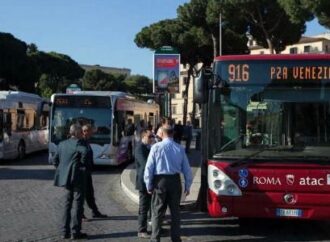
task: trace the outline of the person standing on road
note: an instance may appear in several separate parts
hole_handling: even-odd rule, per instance
[[[149,154],[144,174],[144,180],[146,184],[147,191],[152,195],[151,205],[152,215],[152,229],[151,242],[160,242],[160,230],[167,206],[169,207],[171,215],[171,238],[173,242],[181,242],[180,233],[180,201],[182,190],[181,188],[180,173],[184,173],[185,185],[185,195],[188,196],[192,182],[192,171],[188,159],[182,146],[173,141],[173,127],[165,123],[162,128],[163,134],[163,140],[153,145]]]
[[[95,201],[94,190],[92,178],[92,172],[94,164],[93,159],[93,152],[91,147],[89,143],[89,139],[91,138],[92,134],[92,128],[90,124],[87,124],[82,127],[83,137],[82,143],[86,146],[87,150],[87,162],[86,177],[85,198],[86,202],[88,206],[92,211],[92,217],[95,218],[107,218],[108,216],[100,213]],[[83,213],[82,217],[84,220],[88,220],[87,219]]]
[[[151,146],[153,136],[150,130],[144,129],[140,133],[141,138],[141,142],[136,145],[135,151],[136,173],[136,188],[139,192],[139,201],[138,224],[138,238],[148,238],[147,230],[147,226],[148,212],[150,211],[151,199],[151,195],[147,191],[146,186],[144,180],[144,173],[145,167],[150,150],[150,144]]]
[[[64,207],[61,230],[62,234],[62,239],[70,238],[70,233],[72,239],[83,239],[87,238],[87,234],[81,232],[81,225],[83,209],[85,181],[85,177],[87,162],[87,150],[85,146],[81,144],[82,130],[80,125],[72,124],[69,131],[70,138],[60,143],[58,147],[58,150],[54,158],[54,164],[56,168],[54,181],[54,185],[56,186],[65,188],[65,196]],[[70,231],[71,217],[71,210],[73,203],[75,204],[72,220],[72,231]]]
[[[190,147],[193,136],[192,131],[192,126],[190,121],[187,121],[186,126],[184,128],[184,135],[186,143],[186,148],[185,150],[187,154],[190,152]]]

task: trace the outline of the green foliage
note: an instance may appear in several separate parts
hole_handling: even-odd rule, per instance
[[[86,71],[84,76],[83,79],[83,85],[82,85],[84,90],[90,90],[109,91],[125,91],[125,85],[124,83],[125,75],[115,75],[106,73],[98,69],[93,69],[95,70]]]
[[[124,81],[127,88],[127,91],[135,95],[150,94],[152,93],[152,80],[145,76],[141,75],[132,75],[125,79],[125,81]]]
[[[26,54],[27,50],[27,46],[25,42],[17,39],[12,35],[8,33],[0,33],[0,79],[4,79],[10,87],[20,90],[24,91],[33,92],[35,91],[34,84],[37,78],[37,74],[36,67]]]
[[[235,0],[227,0],[225,1],[221,1],[224,9],[236,12],[236,16],[240,16],[244,20],[247,25],[249,32],[257,42],[260,45],[266,48],[269,48],[271,53],[282,51],[286,45],[292,44],[298,42],[301,36],[305,31],[306,27],[304,18],[292,18],[292,15],[287,14],[283,6],[283,1],[275,0],[251,0],[247,1]]]
[[[84,75],[84,70],[73,60],[69,56],[53,52],[47,53],[40,51],[35,52],[31,52],[30,57],[38,68],[39,74],[40,76],[38,86],[38,91],[41,96],[43,92],[48,93],[50,89],[52,93],[61,92],[65,92],[66,87],[73,83],[80,85],[80,78]]]
[[[319,23],[324,26],[328,28],[330,28],[330,1],[328,0],[319,0],[315,1],[309,1],[313,12],[318,19]],[[306,1],[308,0],[304,0]]]

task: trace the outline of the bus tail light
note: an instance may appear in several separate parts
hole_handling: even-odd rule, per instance
[[[231,196],[242,196],[242,193],[238,186],[222,171],[215,166],[213,165],[209,165],[208,168],[208,185],[211,190],[216,194],[218,195]]]

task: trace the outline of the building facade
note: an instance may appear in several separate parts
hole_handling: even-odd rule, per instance
[[[330,53],[330,33],[326,33],[322,34],[313,36],[302,36],[302,37],[298,43],[291,45],[286,46],[286,48],[279,54],[297,54],[318,53]],[[257,44],[253,39],[249,39],[248,46],[250,50],[250,54],[252,55],[261,54],[269,54],[269,49],[264,48],[258,45]]]
[[[171,113],[172,117],[176,122],[180,121],[183,122],[184,110],[184,98],[186,87],[188,84],[189,86],[187,99],[188,97],[187,112],[187,121],[189,121],[197,126],[199,126],[200,120],[200,112],[199,105],[195,105],[195,121],[192,120],[194,104],[193,101],[193,84],[194,78],[192,75],[188,81],[188,65],[182,65],[181,63],[180,68],[179,91],[179,93],[173,94],[171,96]],[[202,67],[200,63],[197,67],[198,69]]]

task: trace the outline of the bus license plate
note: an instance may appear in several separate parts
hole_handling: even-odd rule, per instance
[[[276,216],[285,217],[302,217],[302,210],[300,209],[278,209],[280,208],[276,209]]]

